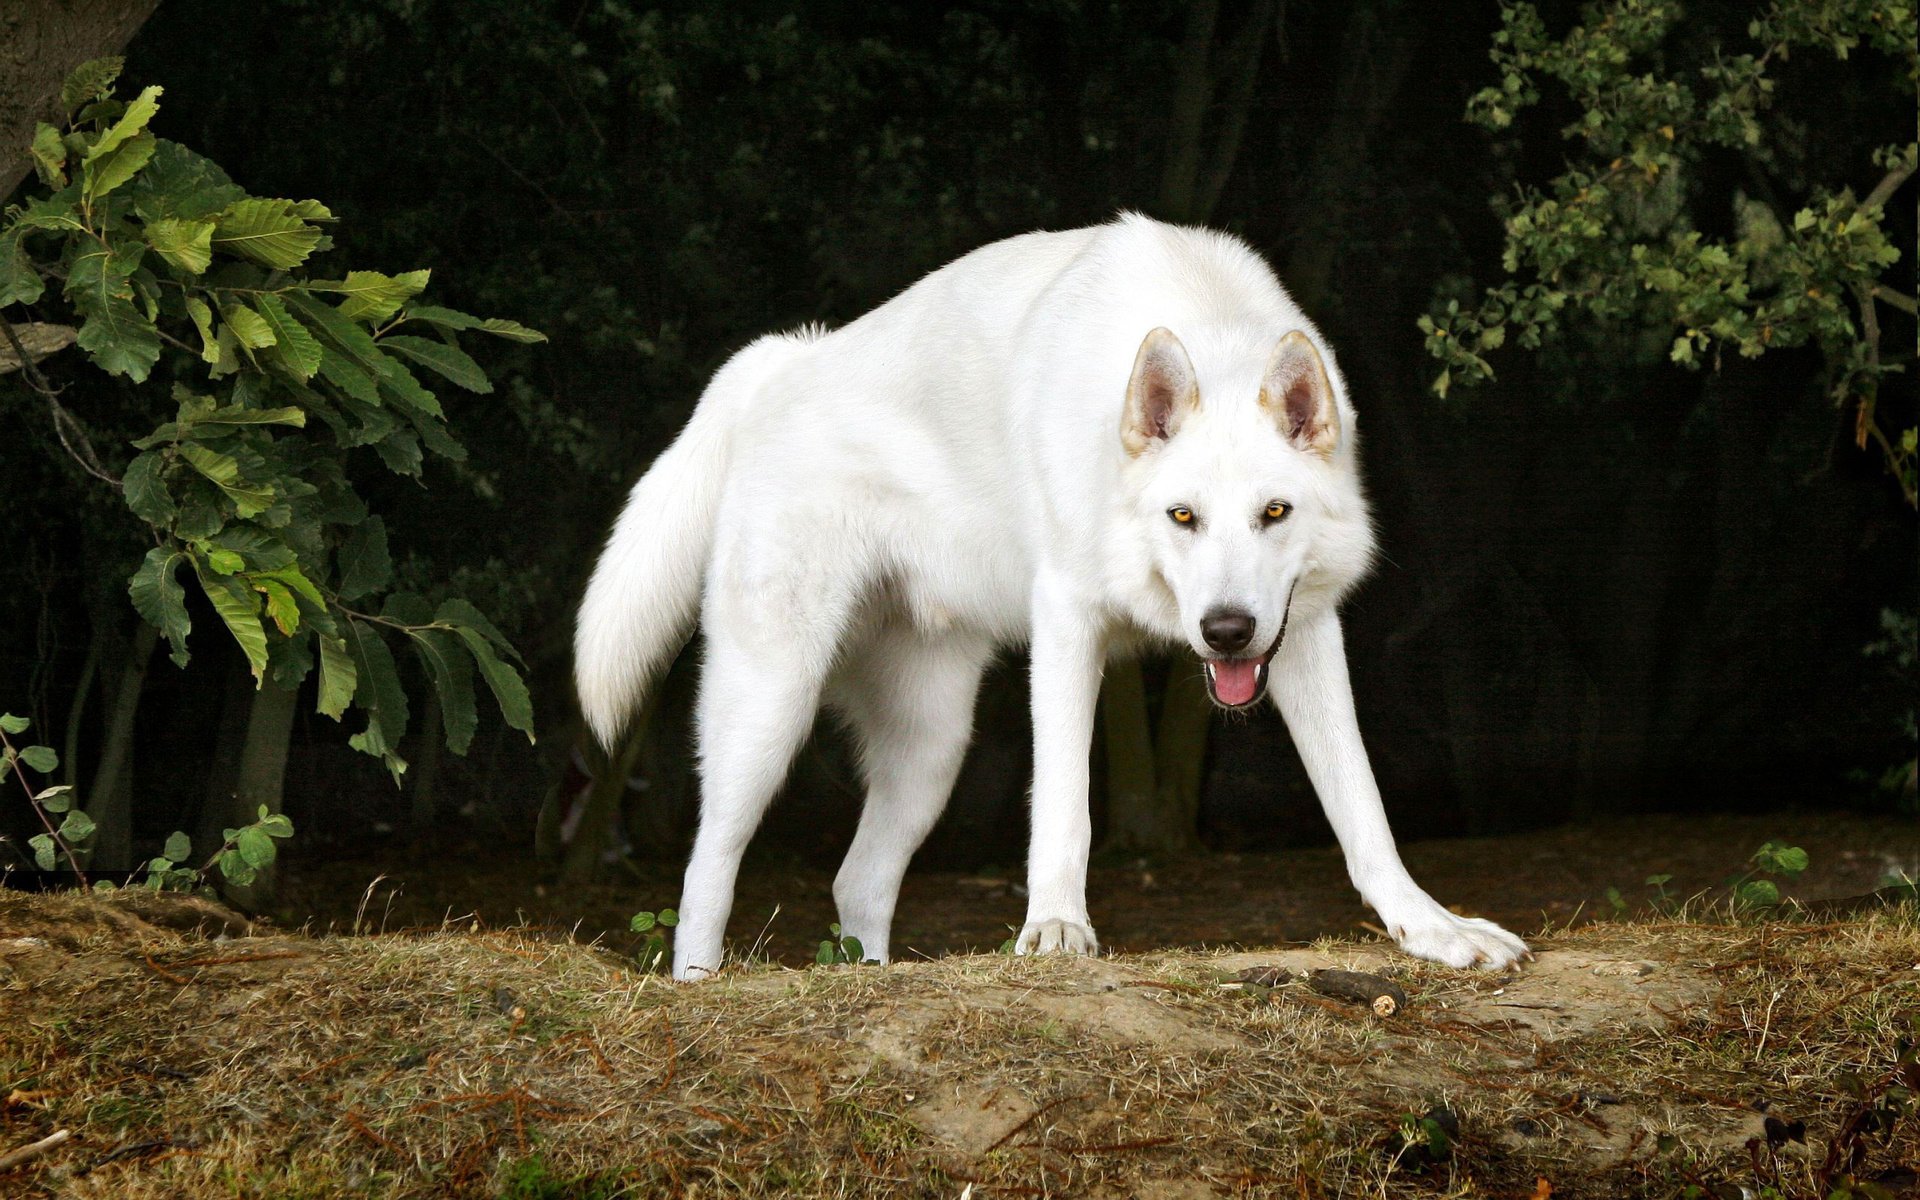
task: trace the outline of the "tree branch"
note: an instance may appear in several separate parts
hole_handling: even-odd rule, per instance
[[[59,402],[59,390],[49,382],[20,342],[11,322],[0,316],[0,326],[13,353],[20,361],[22,371],[31,389],[40,394],[48,404],[55,432],[65,451],[88,473],[118,489],[122,482],[102,466],[77,418]]]

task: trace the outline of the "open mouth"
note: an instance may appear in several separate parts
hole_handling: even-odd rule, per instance
[[[1280,630],[1265,653],[1257,657],[1235,658],[1203,658],[1209,696],[1216,705],[1228,709],[1243,709],[1254,704],[1266,689],[1270,663],[1283,642],[1289,622],[1293,590],[1290,586],[1283,610]]]
[[[1216,705],[1230,709],[1242,709],[1254,704],[1264,692],[1267,684],[1270,661],[1280,645],[1280,636],[1264,654],[1255,658],[1211,658],[1203,660],[1209,696]]]

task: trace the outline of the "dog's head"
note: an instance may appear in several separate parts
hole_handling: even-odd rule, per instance
[[[1179,634],[1205,662],[1209,694],[1223,708],[1253,705],[1265,691],[1268,664],[1280,646],[1289,620],[1305,606],[1328,604],[1363,574],[1371,557],[1372,539],[1353,454],[1351,421],[1320,351],[1306,333],[1294,330],[1254,355],[1233,353],[1228,342],[1208,346],[1200,372],[1174,333],[1158,327],[1142,341],[1129,382],[1119,436],[1127,453],[1133,519],[1148,529],[1153,563],[1178,605]]]

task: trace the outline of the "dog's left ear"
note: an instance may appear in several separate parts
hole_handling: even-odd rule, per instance
[[[1273,352],[1264,371],[1259,403],[1273,415],[1283,435],[1299,448],[1330,458],[1338,445],[1341,433],[1339,412],[1325,367],[1317,348],[1305,334],[1297,330],[1284,335]]]

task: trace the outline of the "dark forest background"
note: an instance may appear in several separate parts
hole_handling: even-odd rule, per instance
[[[540,327],[552,344],[488,350],[499,392],[449,407],[472,460],[429,466],[428,487],[370,472],[361,489],[389,521],[403,578],[455,577],[526,654],[541,737],[535,747],[491,720],[464,758],[437,758],[416,732],[402,789],[306,704],[295,726],[285,797],[301,856],[475,842],[505,857],[531,854],[582,736],[569,692],[571,612],[623,492],[680,427],[712,369],[758,333],[807,321],[846,322],[971,247],[1018,232],[1100,222],[1124,207],[1234,230],[1262,252],[1336,347],[1360,411],[1384,560],[1347,610],[1352,673],[1373,761],[1397,825],[1408,836],[1498,832],[1626,812],[1900,806],[1876,781],[1912,751],[1912,679],[1862,650],[1916,606],[1915,514],[1827,397],[1817,354],[1792,350],[1685,371],[1635,331],[1582,321],[1537,353],[1503,352],[1497,381],[1437,398],[1417,317],[1498,274],[1502,232],[1491,199],[1560,171],[1571,106],[1552,96],[1499,138],[1462,120],[1468,97],[1491,81],[1495,5],[1278,3],[677,4],[416,0],[171,0],[126,48],[128,83],[166,85],[161,133],[207,153],[256,194],[322,198],[338,215],[345,258],[432,268],[444,303]],[[143,550],[137,524],[87,500],[35,408],[0,405],[0,702],[58,733],[84,786],[135,641],[123,581]],[[1810,52],[1780,66],[1779,118],[1799,132],[1790,170],[1711,160],[1695,181],[1700,225],[1731,227],[1733,189],[1776,190],[1789,211],[1810,183],[1872,185],[1871,149],[1913,131],[1900,64],[1863,51],[1845,62]],[[237,652],[207,635],[186,672],[155,655],[139,687],[132,784],[140,843],[188,827],[224,786],[252,692]],[[1197,766],[1199,839],[1213,847],[1268,848],[1330,838],[1276,716],[1215,720]],[[953,805],[919,862],[969,867],[1021,858],[1028,759],[1023,668],[1010,657],[982,693],[974,749]],[[686,653],[634,758],[625,821],[638,853],[675,855],[689,833],[693,800],[686,712],[696,663]],[[829,731],[805,755],[761,842],[826,862],[845,846],[859,794],[852,762]],[[1678,42],[1739,39],[1748,5],[1694,3]],[[1153,661],[1141,673],[1147,723],[1161,722],[1179,669]],[[1912,290],[1912,184],[1888,210]],[[75,409],[121,385],[96,375],[72,384]],[[1096,792],[1126,764],[1102,736]],[[1894,351],[1911,352],[1912,321],[1888,333]]]

